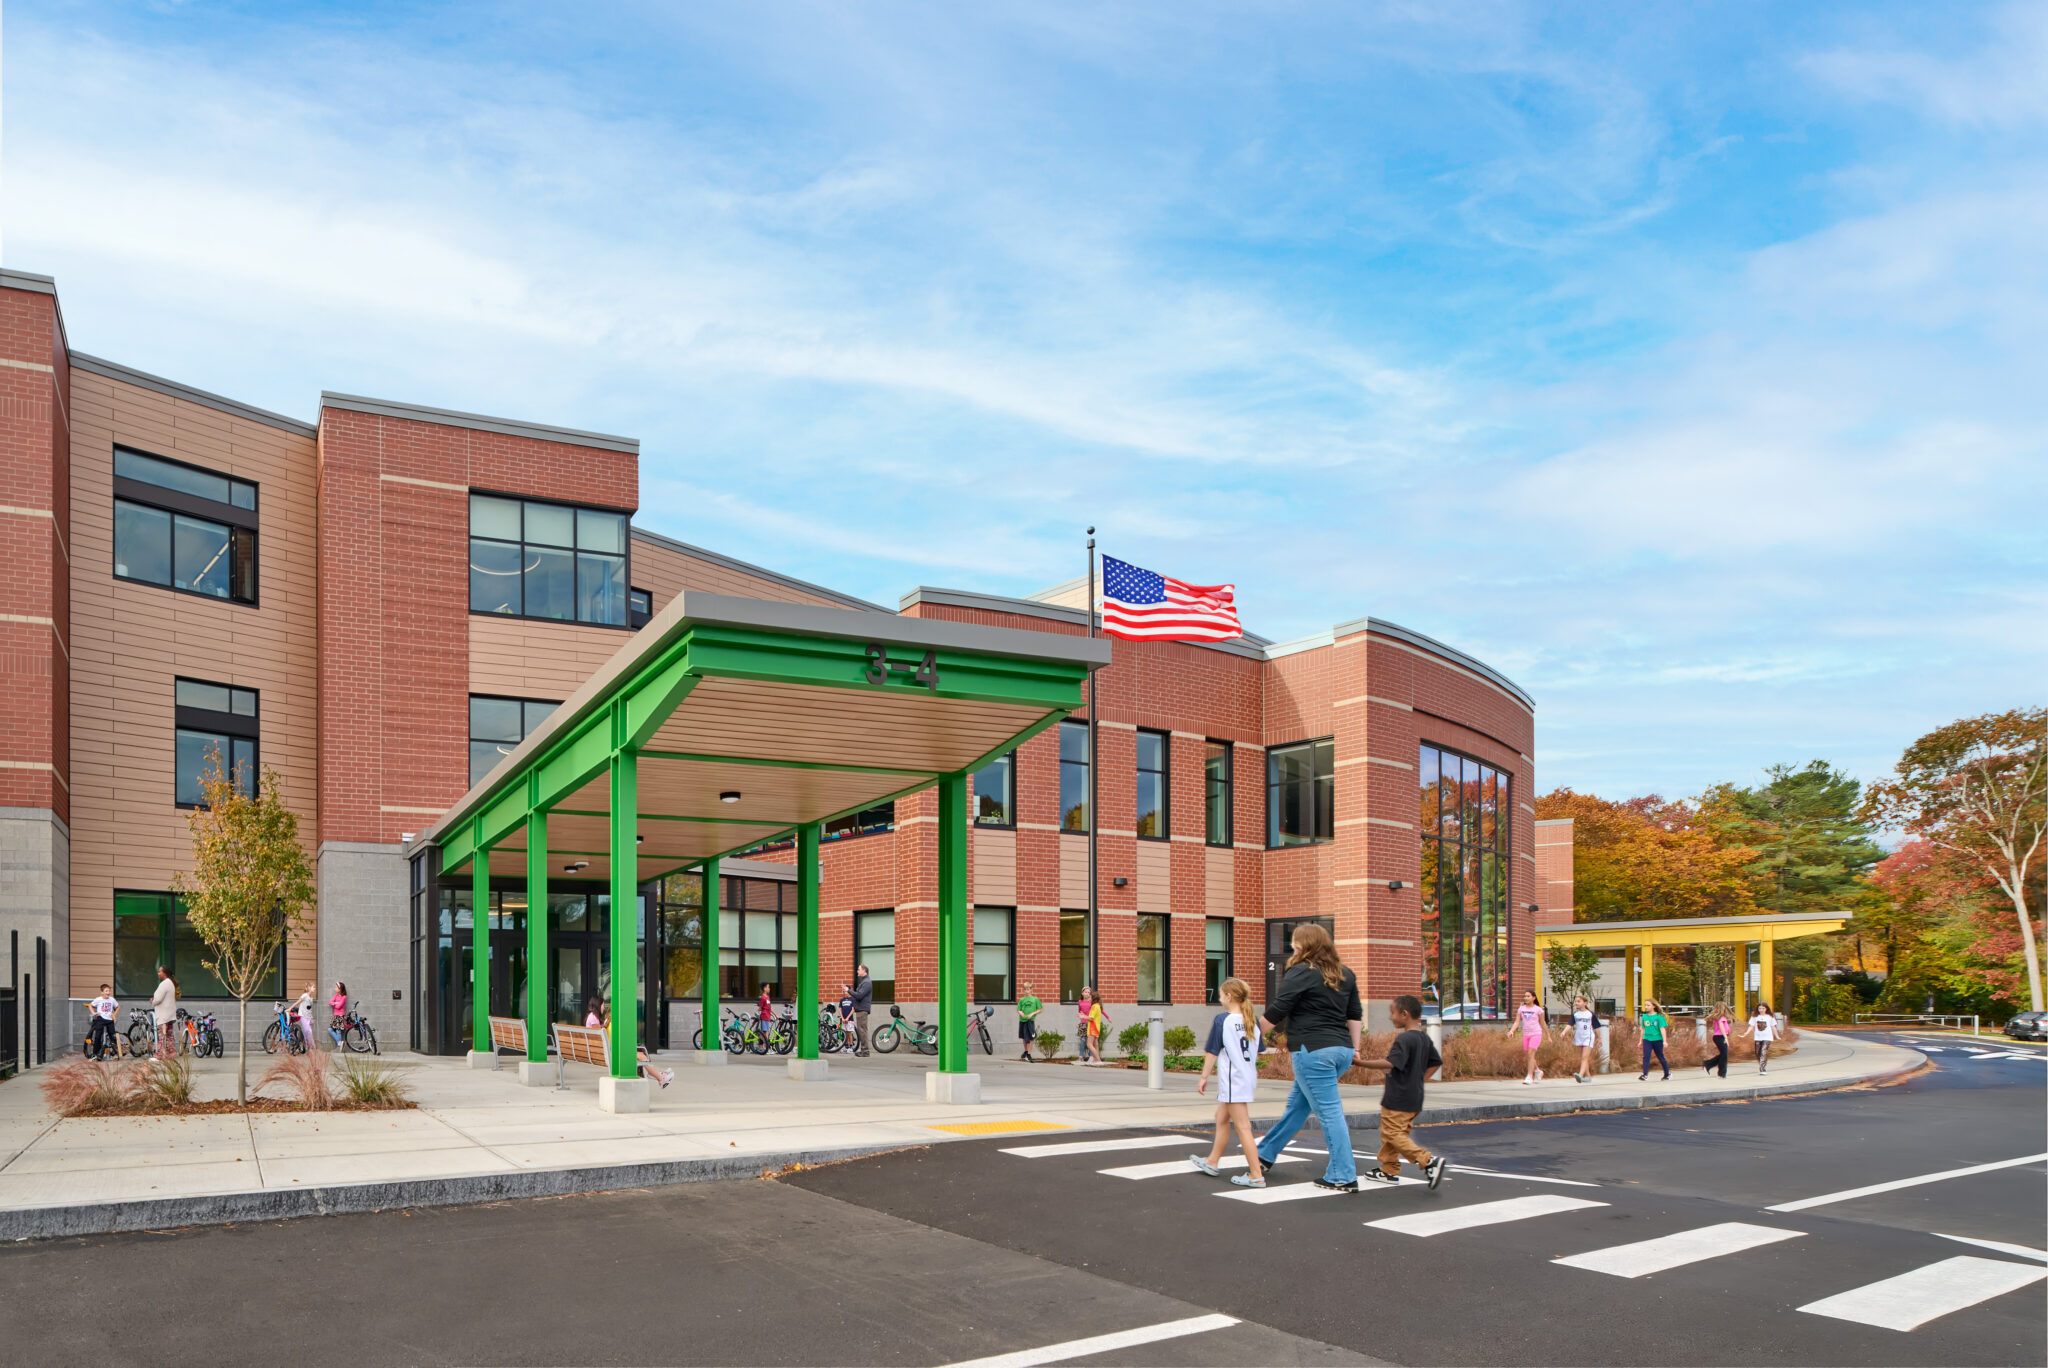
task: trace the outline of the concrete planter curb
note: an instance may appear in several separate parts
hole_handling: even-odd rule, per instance
[[[824,1150],[786,1152],[639,1164],[525,1171],[416,1180],[0,1211],[0,1240],[6,1242],[382,1211],[394,1209],[472,1204],[753,1177],[794,1164],[814,1165],[902,1148],[893,1144]]]

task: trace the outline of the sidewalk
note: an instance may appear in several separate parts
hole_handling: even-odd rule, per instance
[[[982,1075],[982,1106],[959,1107],[926,1102],[924,1076],[934,1061],[919,1057],[832,1058],[826,1082],[793,1082],[782,1058],[730,1060],[728,1067],[697,1067],[687,1053],[664,1056],[677,1078],[645,1114],[615,1115],[597,1110],[595,1070],[571,1065],[568,1092],[519,1087],[511,1060],[498,1072],[469,1070],[462,1060],[391,1055],[420,1105],[418,1111],[59,1120],[44,1107],[34,1073],[0,1085],[0,1239],[34,1238],[549,1195],[734,1177],[902,1147],[1013,1133],[1207,1126],[1215,1103],[1194,1093],[1196,1076],[1168,1074],[1163,1091],[1146,1090],[1143,1073],[973,1056],[970,1066]],[[1910,1072],[1926,1061],[1913,1050],[1808,1030],[1796,1051],[1760,1079],[1749,1065],[1725,1081],[1682,1072],[1666,1083],[1617,1072],[1589,1083],[1488,1081],[1431,1085],[1425,1123],[1750,1098],[1847,1086]],[[234,1060],[202,1062],[198,1097],[233,1096]],[[1355,1131],[1375,1131],[1377,1088],[1346,1089],[1347,1114]],[[1282,1111],[1288,1084],[1267,1082],[1253,1115],[1268,1121]]]

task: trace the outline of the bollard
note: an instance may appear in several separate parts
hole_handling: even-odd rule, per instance
[[[1163,1014],[1155,1011],[1149,1014],[1147,1034],[1147,1089],[1158,1090],[1163,1089],[1164,1059],[1163,1034]]]
[[[1707,1022],[1704,1016],[1696,1019],[1696,1038],[1704,1047],[1708,1038]]]
[[[1442,1053],[1443,1035],[1440,1019],[1432,1019],[1425,1021],[1426,1032],[1441,1058]],[[1442,1071],[1440,1067],[1431,1073],[1428,1081],[1442,1082]]]
[[[1610,1036],[1610,1027],[1604,1021],[1596,1031],[1597,1043],[1596,1055],[1598,1063],[1598,1072],[1604,1074],[1611,1072],[1611,1066],[1609,1054]]]

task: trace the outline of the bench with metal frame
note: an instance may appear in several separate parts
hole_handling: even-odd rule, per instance
[[[524,1059],[528,1048],[526,1024],[524,1019],[493,1016],[488,1017],[494,1056],[498,1050],[511,1049]]]
[[[611,1072],[610,1055],[610,1035],[607,1029],[557,1024],[552,1027],[558,1070],[557,1091],[567,1090],[564,1065],[568,1062],[586,1063],[598,1067],[607,1074]],[[641,1070],[656,1068],[642,1047],[636,1050],[636,1077]],[[664,1079],[673,1075],[668,1070],[656,1070]]]

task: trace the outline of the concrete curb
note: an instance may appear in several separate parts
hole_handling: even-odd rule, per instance
[[[795,1164],[820,1164],[904,1148],[900,1143],[825,1150],[797,1151],[653,1163],[459,1176],[443,1178],[0,1211],[0,1240],[8,1242],[381,1211],[392,1209],[471,1204],[754,1177]]]

